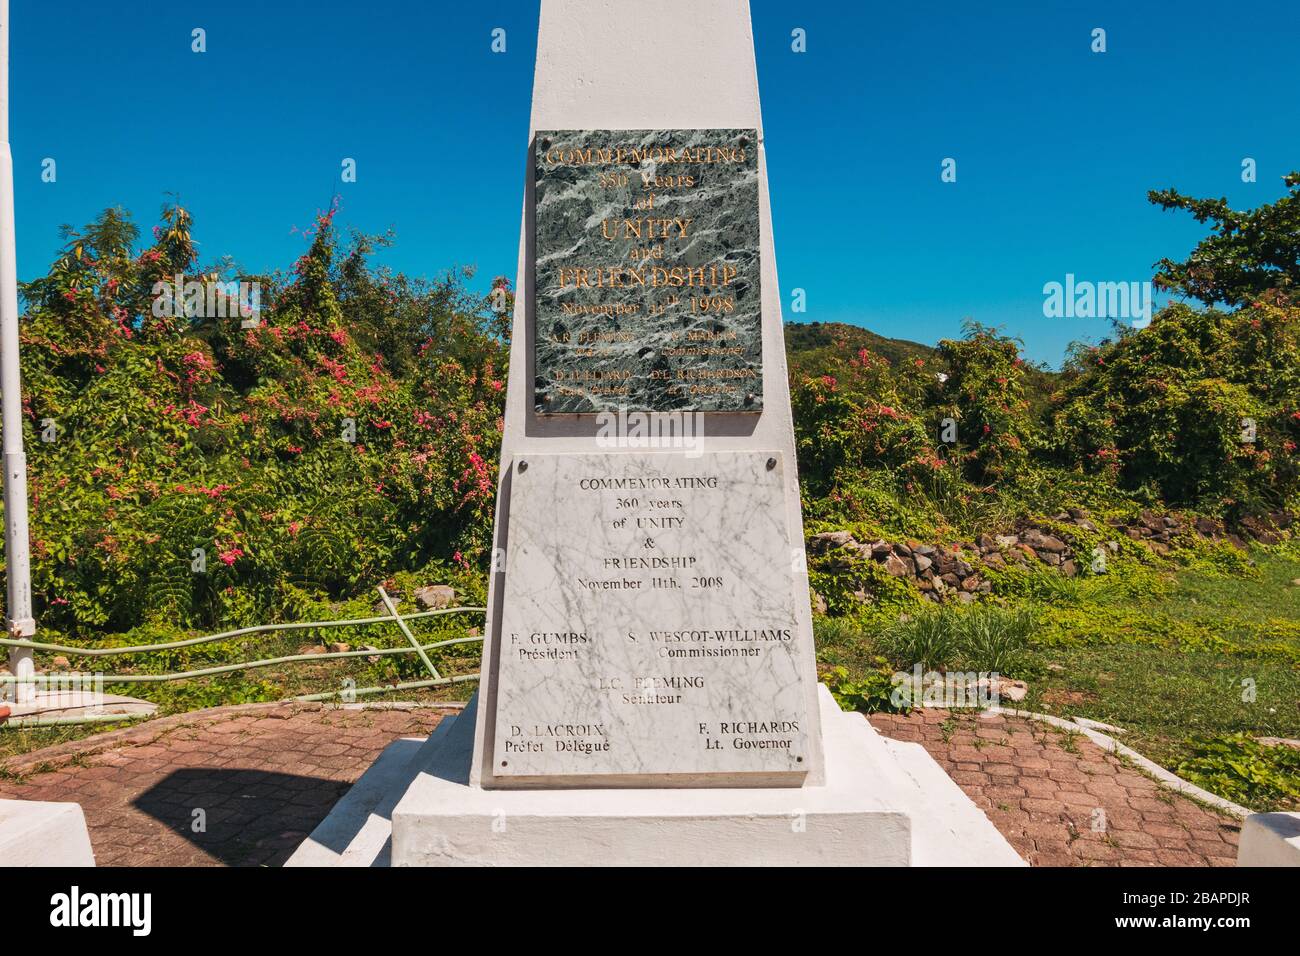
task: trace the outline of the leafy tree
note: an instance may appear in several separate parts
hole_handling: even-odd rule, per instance
[[[1272,509],[1293,503],[1300,486],[1296,447],[1300,440],[1300,309],[1263,301],[1232,313],[1177,304],[1159,312],[1148,327],[1095,347],[1076,349],[1067,367],[1067,380],[1053,412],[1054,458],[1064,466],[1113,475],[1125,489],[1146,491],[1170,504],[1240,513]]]
[[[1198,223],[1213,222],[1212,234],[1201,241],[1183,263],[1164,258],[1157,263],[1156,286],[1187,295],[1209,304],[1243,305],[1271,292],[1292,295],[1300,288],[1300,172],[1292,172],[1283,179],[1290,192],[1276,202],[1245,211],[1231,210],[1226,199],[1195,199],[1172,189],[1150,191],[1149,200],[1165,209],[1181,209],[1192,213]]]
[[[862,471],[883,472],[903,482],[930,468],[943,468],[923,417],[916,412],[917,389],[907,375],[893,368],[887,359],[863,347],[856,354],[825,356],[822,374],[799,376],[793,384],[792,401],[801,478],[817,494],[832,493],[837,486],[855,481]]]
[[[1020,355],[1020,342],[977,323],[967,322],[964,327],[965,335],[961,340],[943,340],[939,347],[939,360],[947,368],[938,390],[940,408],[950,408],[957,423],[959,437],[957,459],[962,461],[971,479],[982,484],[1011,481],[1028,466],[1030,454],[1038,442],[1027,394],[1027,365]]]

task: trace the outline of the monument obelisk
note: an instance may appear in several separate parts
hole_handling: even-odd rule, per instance
[[[479,691],[459,718],[444,721],[413,757],[390,747],[294,858],[300,864],[377,859],[374,806],[390,807],[392,865],[603,865],[1013,863],[1019,858],[920,746],[884,740],[859,715],[843,714],[817,680],[759,96],[748,0],[662,0],[646,5],[600,0],[542,0],[526,173],[487,625]]]
[[[471,782],[482,787],[593,786],[797,786],[824,778],[793,434],[748,3],[678,0],[646,6],[579,0],[544,0],[541,9],[496,522],[496,542]],[[637,442],[636,414],[659,441]],[[582,728],[568,737],[535,728]]]

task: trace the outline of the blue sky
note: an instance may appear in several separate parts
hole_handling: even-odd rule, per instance
[[[1289,3],[1179,3],[1176,14],[1133,3],[883,4],[752,0],[778,262],[788,319],[854,322],[883,334],[930,342],[958,334],[965,316],[1023,337],[1029,356],[1056,366],[1068,342],[1105,335],[1106,321],[1044,318],[1042,286],[1052,280],[1142,281],[1160,256],[1182,257],[1205,231],[1186,215],[1161,212],[1144,200],[1147,188],[1172,186],[1250,207],[1282,196],[1281,175],[1300,166],[1300,110],[1294,97],[1300,25]],[[394,226],[398,244],[380,260],[411,274],[435,275],[454,265],[477,265],[482,288],[497,274],[514,276],[537,17],[537,0],[372,0],[133,2],[13,0],[11,138],[14,152],[20,277],[38,276],[54,256],[60,223],[82,224],[107,205],[124,205],[147,231],[169,192],[192,209],[205,260],[229,254],[251,272],[289,266],[304,247],[300,229],[339,192],[342,224],[374,233]],[[789,314],[790,290],[806,289],[808,312]],[[341,158],[357,159],[358,182],[340,183]],[[939,166],[946,156],[957,160],[957,183],[942,183]],[[492,28],[507,29],[507,53],[489,51]],[[1258,183],[1241,182],[1242,158],[1258,161]],[[190,52],[192,28],[207,30],[207,53]],[[1092,28],[1107,30],[1107,53],[1090,52]],[[807,30],[808,52],[790,51],[794,27]],[[45,156],[57,160],[57,183],[40,181]]]

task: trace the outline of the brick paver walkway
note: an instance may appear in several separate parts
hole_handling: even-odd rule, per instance
[[[165,718],[10,759],[0,782],[0,797],[79,802],[84,809],[99,865],[280,865],[388,743],[400,737],[426,735],[452,707],[338,709],[309,704],[267,704],[222,708]],[[907,716],[875,715],[870,720],[886,736],[922,743],[1023,856],[1035,865],[1233,865],[1239,824],[1161,787],[1081,736],[1071,738],[1042,723],[1019,718],[959,716],[930,709]]]
[[[1236,818],[1222,815],[1156,783],[1081,735],[1068,735],[1040,721],[1017,717],[961,715],[932,709],[906,715],[871,715],[871,724],[890,738],[920,743],[986,814],[1022,857],[1039,866],[1235,866],[1240,823]]]
[[[0,780],[0,797],[77,802],[83,807],[98,865],[281,865],[387,744],[403,736],[425,736],[452,707],[340,709],[314,704],[265,704],[213,709],[166,718],[50,748],[7,761],[4,768],[20,777]]]

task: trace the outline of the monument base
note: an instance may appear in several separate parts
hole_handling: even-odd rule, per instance
[[[90,838],[81,807],[74,802],[50,802],[0,799],[0,859],[8,867],[91,867],[95,865]]]
[[[1246,818],[1240,835],[1237,865],[1244,867],[1275,866],[1300,867],[1300,813],[1290,812],[1254,813]]]
[[[474,701],[455,720],[447,719],[412,756],[413,741],[400,741],[387,750],[289,861],[289,865],[459,866],[464,865],[894,865],[1025,866],[1000,833],[920,745],[883,738],[861,715],[842,712],[824,686],[819,692],[826,765],[825,786],[749,789],[654,789],[485,790],[467,785],[474,732]]]

